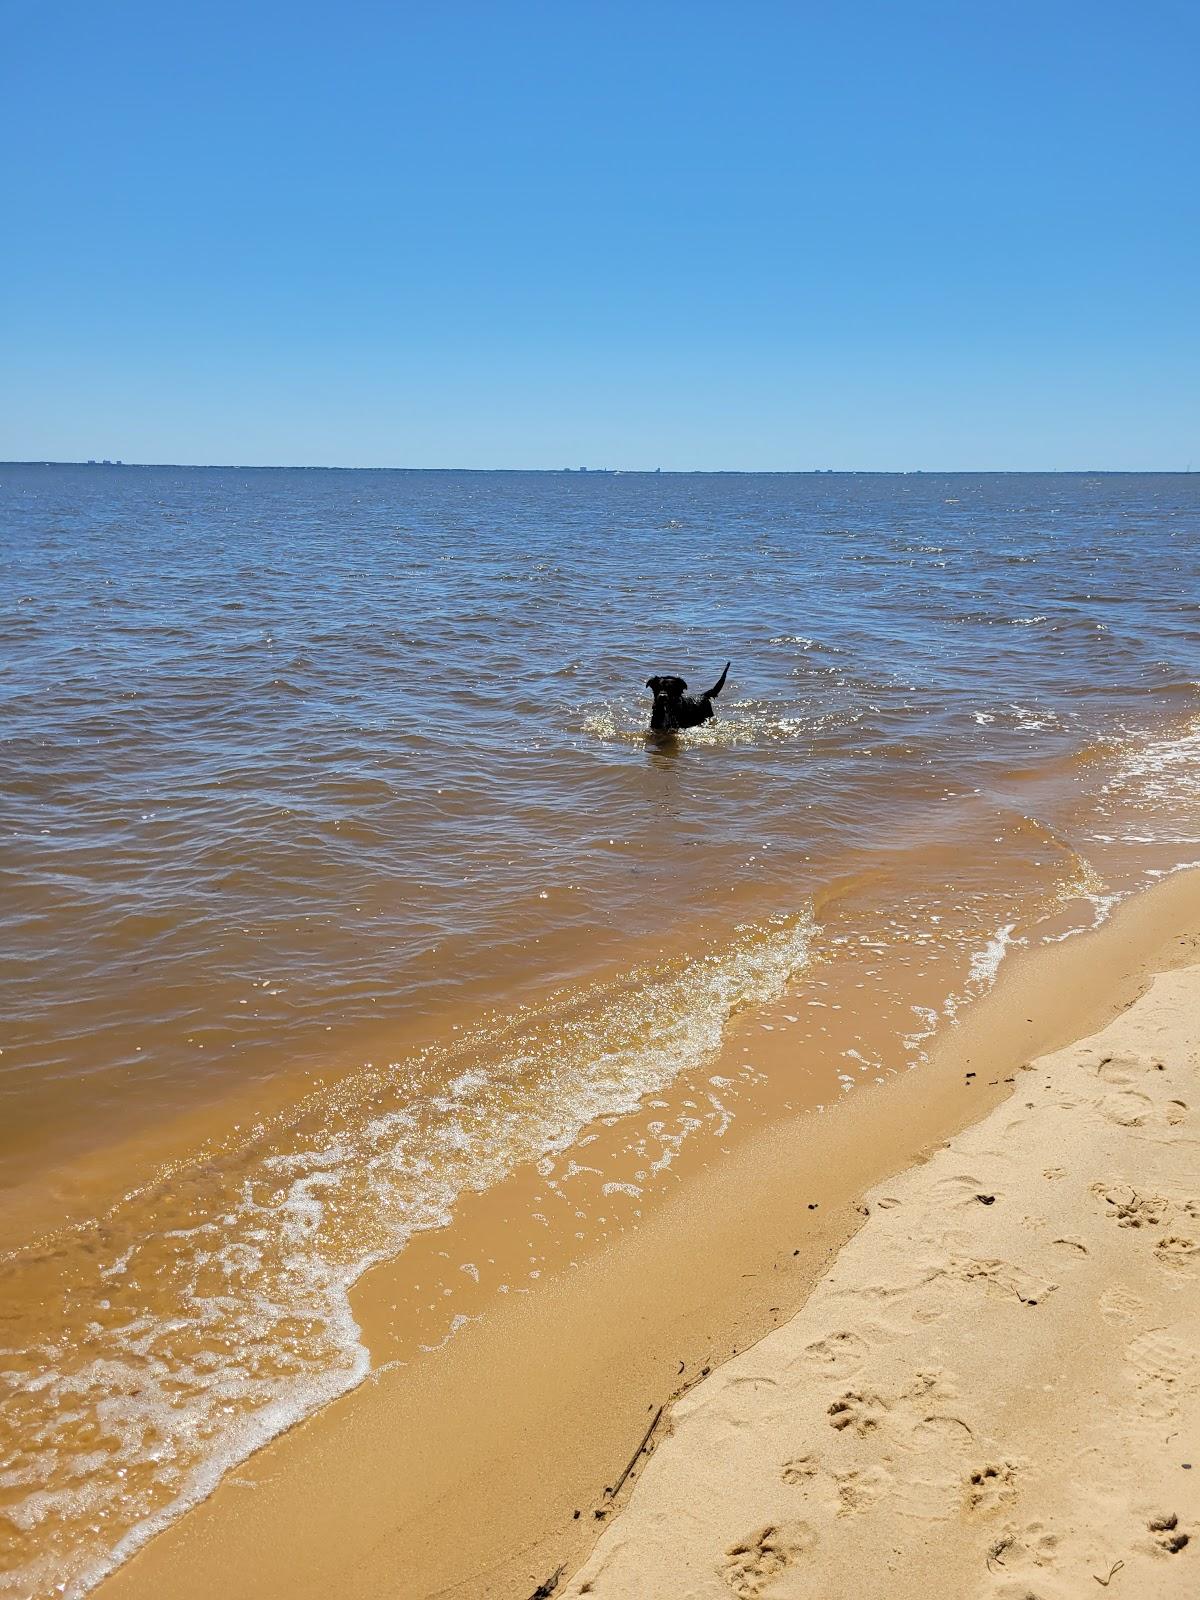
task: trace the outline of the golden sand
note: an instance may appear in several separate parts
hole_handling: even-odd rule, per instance
[[[991,1600],[1056,1600],[1095,1592],[1167,1600],[1196,1595],[1200,1534],[1200,1177],[1194,1106],[1200,1085],[1200,965],[1160,975],[1142,998],[1101,1032],[1022,1066],[1012,1097],[923,1162],[867,1194],[868,1223],[841,1251],[796,1318],[723,1367],[671,1410],[630,1504],[565,1591],[566,1600],[729,1600],[936,1595]]]
[[[641,1541],[639,1469],[615,1497],[612,1489],[656,1413],[708,1371],[780,1327],[827,1288],[830,1265],[863,1222],[862,1196],[1036,1080],[1018,1069],[1112,1020],[1146,991],[1150,974],[1195,961],[1200,953],[1200,873],[1171,879],[1126,906],[1099,932],[1012,959],[999,985],[948,1032],[925,1069],[859,1093],[821,1117],[808,1110],[743,1132],[704,1170],[693,1170],[637,1224],[577,1262],[552,1262],[531,1294],[492,1302],[443,1349],[417,1355],[395,1316],[397,1274],[411,1278],[413,1260],[379,1267],[359,1282],[353,1299],[376,1369],[372,1380],[263,1450],[101,1586],[107,1597],[309,1596],[484,1597],[525,1600],[557,1572],[562,1584],[612,1522],[594,1557],[611,1572],[610,1545]],[[457,1224],[484,1249],[512,1247],[499,1233],[529,1208],[537,1179],[526,1170],[493,1194],[471,1201]],[[1000,1282],[995,1273],[944,1272],[934,1280],[958,1307],[1031,1309]],[[969,1202],[970,1226],[996,1226],[1004,1214],[1041,1215],[1048,1206],[1022,1166],[1004,1176],[1006,1208]],[[1060,1287],[1036,1309],[1069,1319],[1058,1348],[1088,1351],[1096,1328]],[[720,1548],[697,1581],[708,1581],[732,1547],[772,1524],[767,1510],[727,1537],[716,1506],[710,1531]],[[981,1238],[943,1246],[957,1261],[996,1261],[1059,1280]],[[816,1469],[834,1520],[842,1499],[830,1471],[867,1473],[872,1464],[855,1460]],[[659,1567],[657,1589],[610,1588],[613,1594],[687,1594],[684,1580]],[[823,1538],[804,1560],[772,1572],[821,1574]],[[949,1352],[939,1364],[962,1390],[973,1369]],[[753,1540],[744,1557],[720,1570],[755,1583]],[[890,1547],[863,1551],[864,1570],[886,1573]],[[888,1415],[901,1404],[895,1381],[879,1377]],[[1059,1138],[1065,1165],[1085,1118]],[[1046,1516],[1034,1508],[1014,1535],[1030,1551],[1027,1524]],[[874,1216],[850,1248],[870,1251]],[[877,1430],[832,1429],[843,1445]],[[1162,1137],[1181,1151],[1186,1122]],[[713,1388],[703,1383],[686,1403],[694,1409]],[[814,1510],[791,1517],[818,1530]],[[1188,1265],[1163,1269],[1187,1283]],[[740,1592],[719,1575],[719,1595]],[[673,1426],[669,1412],[650,1448]],[[618,1512],[633,1488],[633,1513]]]

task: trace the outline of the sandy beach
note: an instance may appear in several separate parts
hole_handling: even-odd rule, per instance
[[[607,1250],[490,1313],[423,1362],[389,1365],[391,1267],[365,1277],[354,1302],[376,1367],[373,1380],[263,1450],[101,1586],[109,1597],[436,1595],[524,1600],[552,1579],[570,1595],[893,1594],[937,1570],[944,1594],[1070,1597],[1115,1566],[1114,1594],[1183,1593],[1196,1544],[1169,1550],[1196,1522],[1186,1411],[1194,1402],[1194,1132],[1191,1127],[1200,986],[1200,873],[1179,874],[1121,908],[1099,932],[1011,958],[997,987],[959,1020],[926,1070],[853,1098],[828,1117],[802,1116],[758,1132]],[[661,1407],[661,1420],[623,1485],[617,1480]]]
[[[1200,1521],[1200,1210],[1194,1106],[1200,1065],[1200,966],[1159,976],[1144,997],[1101,1032],[1023,1066],[1011,1099],[917,1166],[873,1189],[864,1200],[869,1217],[792,1322],[722,1368],[673,1409],[630,1504],[565,1591],[571,1597],[793,1597],[933,1594],[1001,1600],[1066,1600],[1102,1589],[1146,1600],[1196,1594]]]

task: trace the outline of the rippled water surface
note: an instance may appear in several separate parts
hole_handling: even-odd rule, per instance
[[[75,1593],[210,1486],[225,1466],[367,1370],[346,1295],[358,1272],[528,1160],[562,1164],[589,1122],[627,1117],[714,1057],[733,1015],[790,995],[811,1008],[801,1048],[829,1072],[831,1096],[920,1060],[923,1042],[992,979],[1007,947],[1088,926],[1127,890],[1200,854],[1200,476],[499,474],[0,467],[4,929],[0,1132],[5,1294],[0,1529],[13,1594]],[[673,670],[704,687],[733,662],[717,721],[671,744],[646,741],[647,675]],[[741,1089],[720,1083],[701,1113],[654,1119],[644,1173],[666,1164],[681,1138],[720,1132]],[[872,1043],[856,1020],[869,998]]]

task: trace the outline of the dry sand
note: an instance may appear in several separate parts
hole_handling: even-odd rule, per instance
[[[960,1600],[1067,1600],[1104,1593],[1139,1600],[1200,1595],[1200,1120],[1200,966],[1161,975],[1138,1003],[1093,1037],[1024,1065],[1011,1098],[917,1166],[865,1196],[869,1217],[793,1320],[726,1365],[675,1405],[625,1511],[605,1531],[587,1564],[560,1593],[597,1600],[872,1600],[921,1594]]]

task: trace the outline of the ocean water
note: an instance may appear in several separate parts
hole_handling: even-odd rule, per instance
[[[718,1139],[755,1092],[754,1073],[675,1106],[671,1086],[705,1073],[737,1017],[794,999],[795,1054],[838,1100],[863,1080],[919,1068],[929,1041],[993,982],[1007,950],[1091,927],[1125,894],[1200,855],[1200,476],[495,474],[0,466],[4,1038],[0,1042],[0,1278],[0,1583],[15,1595],[80,1594],[261,1442],[362,1379],[370,1366],[347,1297],[359,1274],[528,1162],[563,1176],[588,1128],[638,1126],[647,1186],[686,1140]],[[733,661],[716,722],[670,743],[647,741],[647,675],[674,670],[701,688]]]

